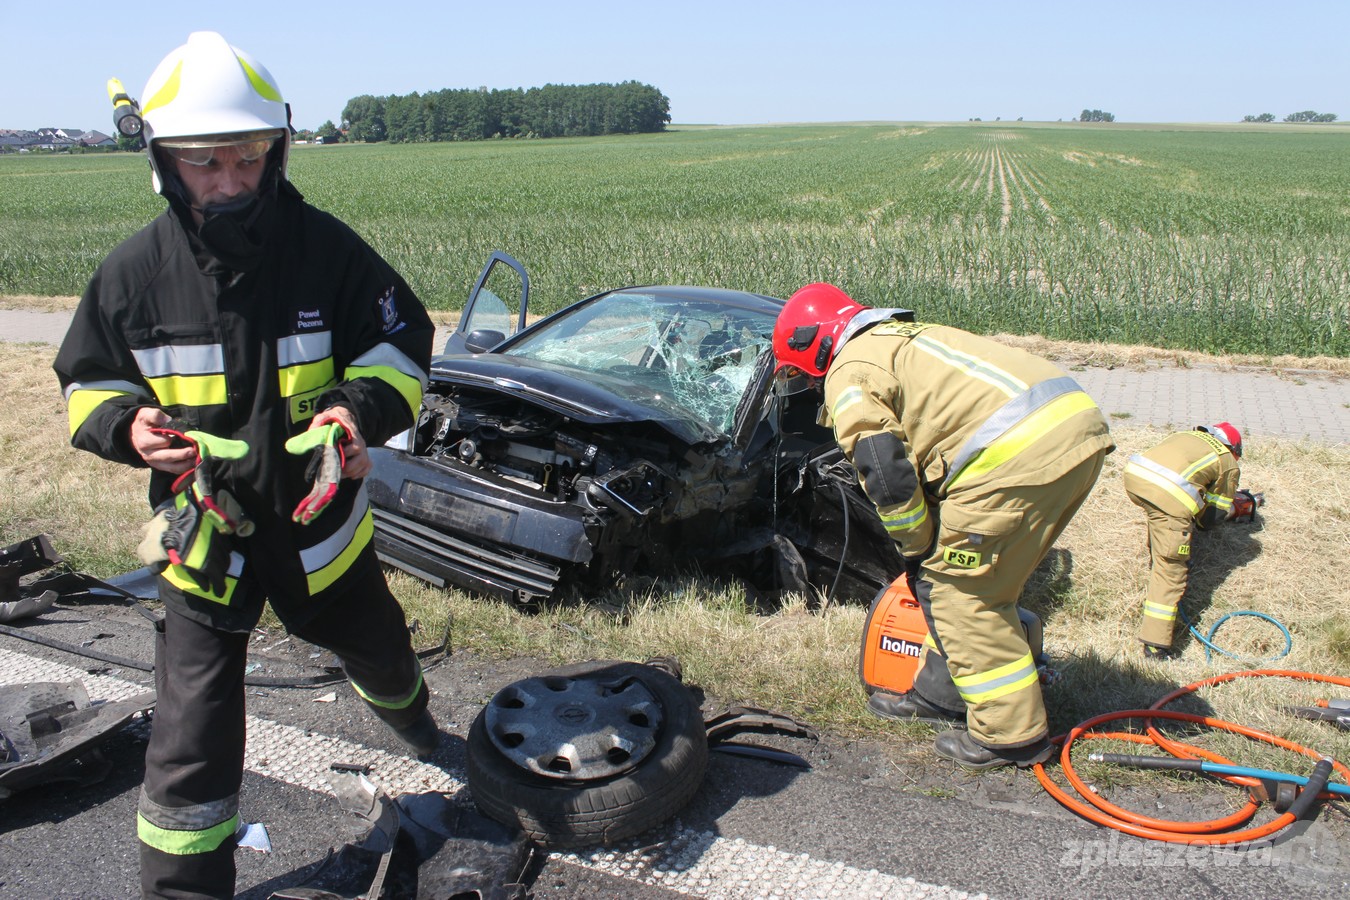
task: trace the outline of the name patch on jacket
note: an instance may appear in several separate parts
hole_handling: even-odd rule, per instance
[[[320,309],[312,310],[298,310],[296,314],[297,315],[296,326],[297,331],[316,329],[325,327]]]
[[[395,288],[391,285],[377,301],[382,322],[382,330],[386,335],[395,333],[407,325],[400,320],[395,297]]]
[[[879,335],[907,336],[912,337],[937,325],[933,323],[904,322],[892,320],[881,323],[870,330],[870,332]]]

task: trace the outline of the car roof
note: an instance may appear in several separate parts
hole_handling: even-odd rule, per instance
[[[728,288],[703,286],[675,285],[639,285],[612,290],[596,296],[604,296],[614,294],[650,294],[659,298],[690,299],[761,311],[774,316],[786,301],[771,296]]]

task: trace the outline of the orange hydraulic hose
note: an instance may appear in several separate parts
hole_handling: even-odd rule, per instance
[[[1180,759],[1203,758],[1215,763],[1229,764],[1228,760],[1212,752],[1165,737],[1152,723],[1159,718],[1190,722],[1239,734],[1319,760],[1323,756],[1312,749],[1256,729],[1206,716],[1163,710],[1164,705],[1201,688],[1245,677],[1283,677],[1350,687],[1350,678],[1287,670],[1249,670],[1215,676],[1184,686],[1158,700],[1147,710],[1126,710],[1095,716],[1052,740],[1061,745],[1060,760],[1067,781],[1088,803],[1081,802],[1050,780],[1043,765],[1036,765],[1034,771],[1043,788],[1065,807],[1094,823],[1143,838],[1175,843],[1215,845],[1244,843],[1272,836],[1295,821],[1296,815],[1285,812],[1267,824],[1242,831],[1228,830],[1248,822],[1260,806],[1250,792],[1245,806],[1229,816],[1206,822],[1185,822],[1154,818],[1131,812],[1098,797],[1078,776],[1069,758],[1074,741],[1080,739],[1114,739],[1159,746]],[[1145,720],[1146,735],[1120,732],[1094,732],[1090,729],[1105,722],[1136,718]],[[1260,783],[1249,776],[1215,775],[1228,782],[1249,788]],[[1350,769],[1336,761],[1333,769],[1350,781]]]

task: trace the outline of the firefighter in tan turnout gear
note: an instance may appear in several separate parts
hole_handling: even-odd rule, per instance
[[[391,593],[374,552],[372,516],[362,479],[372,465],[366,443],[380,444],[413,424],[428,377],[433,325],[406,282],[348,226],[306,203],[287,177],[290,113],[268,69],[214,32],[197,32],[164,59],[149,78],[140,110],[154,188],[169,208],[112,252],[91,279],[54,363],[67,401],[72,444],[114,462],[150,469],[150,501],[156,513],[138,552],[156,570],[164,614],[156,635],[156,705],[137,814],[142,892],[147,897],[232,897],[246,731],[245,670],[250,636],[267,602],[290,632],[337,655],[357,697],[419,756],[435,752],[440,733],[428,709],[428,692],[401,607]]]
[[[1114,443],[1101,411],[1076,383],[1048,361],[953,327],[916,323],[907,310],[864,308],[831,284],[807,284],[789,299],[775,323],[773,344],[780,377],[823,377],[825,407],[837,440],[905,558],[929,626],[930,641],[911,690],[902,695],[878,691],[869,700],[869,710],[886,718],[919,720],[953,727],[935,738],[936,753],[971,768],[1035,765],[1052,755],[1038,672],[1016,609],[1023,586],[1091,490]]]
[[[1146,512],[1151,569],[1139,635],[1146,658],[1163,659],[1171,656],[1177,610],[1186,589],[1192,557],[1193,524],[1203,528],[1236,516],[1243,501],[1252,502],[1250,496],[1238,498],[1242,442],[1240,432],[1227,421],[1171,435],[1151,450],[1132,456],[1124,468],[1123,481],[1129,499]]]

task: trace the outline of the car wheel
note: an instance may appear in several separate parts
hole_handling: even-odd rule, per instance
[[[519,826],[533,841],[547,848],[569,848],[607,844],[639,834],[669,819],[692,799],[704,778],[708,757],[706,733],[696,697],[676,678],[652,666],[620,661],[592,661],[558,668],[511,684],[497,693],[473,722],[467,739],[467,783],[480,812],[502,823]]]

